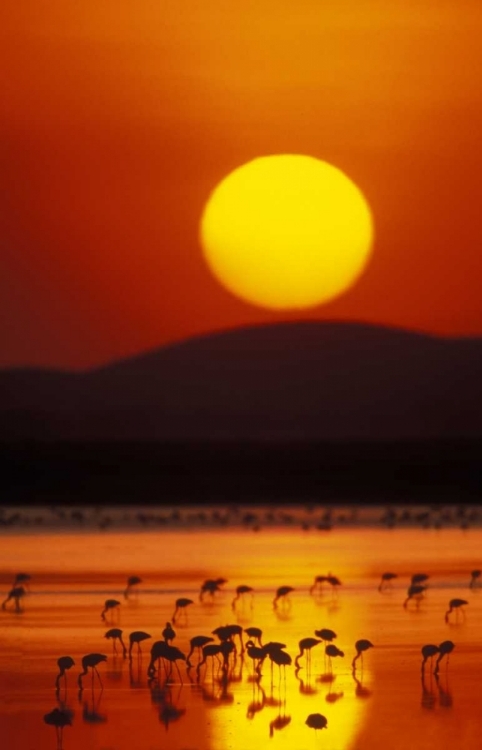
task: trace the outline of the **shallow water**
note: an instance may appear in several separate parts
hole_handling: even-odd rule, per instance
[[[297,750],[364,750],[382,748],[479,748],[482,719],[477,708],[482,660],[482,595],[468,586],[471,570],[481,567],[482,531],[478,529],[385,529],[353,526],[326,532],[276,527],[256,532],[243,528],[55,533],[2,533],[0,584],[6,594],[16,573],[22,570],[31,573],[30,592],[21,600],[23,611],[15,614],[11,601],[0,615],[0,694],[0,737],[9,739],[6,746],[34,750],[56,750],[56,729],[44,723],[43,716],[61,703],[73,711],[72,725],[63,730],[63,749],[138,750],[248,750],[269,745]],[[254,681],[252,663],[245,653],[230,661],[228,679],[209,664],[199,675],[180,662],[181,678],[174,668],[171,682],[147,680],[150,644],[159,639],[166,622],[172,619],[175,601],[180,595],[194,600],[177,624],[174,644],[186,654],[190,638],[231,622],[261,627],[264,640],[281,640],[293,658],[298,654],[298,641],[324,626],[337,632],[336,644],[346,655],[334,660],[332,679],[320,644],[313,649],[310,671],[303,655],[298,673],[292,665],[283,672],[265,662],[261,681]],[[114,654],[103,633],[111,626],[122,628],[126,642],[132,630],[145,630],[153,637],[144,643],[143,658],[126,659]],[[447,668],[445,657],[437,680],[429,667],[422,682],[420,649],[424,643],[440,643],[448,638],[456,644]],[[76,684],[82,655],[92,652],[106,653],[108,661],[98,666],[104,689],[87,677],[81,694]],[[402,607],[412,573],[427,572],[430,585],[423,600]],[[315,576],[331,572],[343,582],[336,594],[325,588],[314,597],[308,592]],[[58,656],[70,654],[76,661],[57,699],[55,691]],[[201,582],[221,576],[229,580],[212,600],[198,601]],[[355,640],[368,638],[375,646],[366,652],[362,669],[359,659],[354,675],[351,668]],[[444,620],[449,598],[467,599],[466,613]],[[287,584],[295,588],[285,605],[273,610],[275,588]],[[306,726],[306,716],[317,711],[327,717],[328,728],[316,731]],[[117,615],[103,623],[101,612],[106,598],[121,600]],[[254,587],[252,607],[249,596],[232,608],[235,588],[242,583]],[[381,574],[390,569],[398,574],[391,589],[382,594],[377,590]],[[134,574],[143,578],[137,593],[123,599],[127,576]]]

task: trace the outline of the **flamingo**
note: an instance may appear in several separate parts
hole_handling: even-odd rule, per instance
[[[130,644],[129,649],[129,658],[132,659],[132,648],[136,642],[138,649],[138,654],[142,653],[141,652],[140,643],[143,641],[151,638],[151,635],[143,631],[134,631],[129,634],[129,640]]]
[[[260,647],[263,645],[261,640],[262,638],[262,631],[260,628],[256,627],[249,627],[244,629],[244,631],[250,639],[252,639],[257,640]]]
[[[421,668],[422,673],[424,674],[425,664],[429,657],[432,665],[433,660],[433,656],[439,652],[439,647],[435,645],[431,644],[427,644],[422,647],[421,651],[423,658]]]
[[[480,578],[482,571],[478,569],[476,569],[471,572],[471,579],[469,583],[469,588],[475,588],[477,585],[478,579]]]
[[[426,586],[422,585],[413,584],[408,587],[407,593],[407,597],[403,604],[403,608],[407,608],[409,600],[414,599],[417,601],[417,608],[418,608],[420,601],[423,597]]]
[[[221,586],[228,582],[223,578],[218,578],[216,579],[209,579],[205,580],[201,587],[199,598],[201,602],[204,601],[204,597],[208,592],[213,598],[215,593],[221,590]]]
[[[247,594],[251,594],[250,605],[252,609],[253,603],[253,587],[246,585],[241,585],[236,588],[236,595],[233,600],[231,606],[234,611],[237,603],[243,596]],[[244,597],[243,600],[244,603]]]
[[[209,644],[203,647],[202,650],[203,658],[198,664],[196,669],[199,682],[200,669],[202,665],[206,663],[208,657],[216,658],[219,663],[219,655],[223,655],[223,669],[226,669],[230,653],[234,650],[234,642],[227,640],[217,644]]]
[[[421,573],[416,574],[412,575],[411,579],[411,583],[412,585],[423,584],[429,579],[429,575]]]
[[[458,611],[462,612],[462,613],[465,618],[465,612],[463,606],[468,604],[468,601],[458,598],[454,598],[449,601],[449,608],[445,614],[445,622],[448,623],[450,614],[454,609],[456,612],[456,617],[458,617]]]
[[[190,639],[190,650],[186,658],[186,662],[189,667],[191,666],[190,658],[196,649],[201,650],[205,646],[210,643],[212,643],[214,639],[211,637],[202,635],[198,635]]]
[[[437,675],[439,671],[439,666],[442,659],[447,654],[447,667],[448,669],[449,655],[454,650],[455,645],[451,640],[447,640],[439,644],[439,656],[437,660],[435,665],[434,674]]]
[[[229,625],[221,626],[212,631],[213,634],[218,636],[221,641],[225,641],[230,640],[234,643],[234,637],[236,634],[239,638],[241,647],[241,653],[245,652],[244,651],[244,645],[242,635],[243,630],[241,626],[234,624]]]
[[[76,664],[75,663],[71,656],[62,656],[57,660],[57,664],[59,668],[59,673],[56,678],[56,689],[59,690],[60,679],[64,676],[65,686],[67,685],[66,671]]]
[[[26,573],[21,572],[21,573],[16,574],[13,584],[13,588],[19,585],[20,584],[24,584],[28,587],[29,582],[31,579],[31,575]]]
[[[96,673],[98,677],[100,683],[103,688],[102,680],[99,673],[97,669],[97,665],[102,662],[107,661],[107,656],[103,654],[95,653],[91,653],[86,655],[82,658],[82,665],[83,671],[79,674],[78,679],[79,690],[83,689],[82,681],[82,677],[88,673],[89,666],[92,670],[92,686],[94,682],[94,673]]]
[[[177,648],[168,644],[164,641],[155,641],[151,649],[151,659],[147,670],[148,676],[153,677],[155,671],[154,664],[155,661],[159,661],[161,658],[171,662],[171,669],[167,678],[169,677],[172,670],[172,664],[174,664],[178,672],[181,683],[183,685],[182,677],[176,661],[181,660],[186,661],[186,656]]]
[[[113,647],[113,652],[117,654],[116,641],[119,640],[123,650],[123,655],[125,659],[127,650],[123,640],[122,635],[123,631],[118,628],[111,628],[105,633],[104,637],[107,639],[112,639]]]
[[[272,648],[267,652],[268,657],[270,658],[271,662],[277,664],[279,668],[281,678],[281,668],[282,666],[286,674],[286,666],[292,665],[292,660],[291,656],[280,648],[276,649]],[[266,651],[266,646],[264,648]]]
[[[364,639],[356,640],[355,647],[357,653],[352,662],[352,668],[355,669],[355,664],[357,660],[361,657],[362,663],[363,666],[363,653],[374,645],[368,640]]]
[[[337,657],[344,657],[344,652],[339,649],[333,644],[330,644],[325,647],[325,652],[329,659],[329,664],[330,674],[332,674],[332,658]]]
[[[290,600],[287,598],[290,593],[296,589],[290,586],[282,586],[277,589],[275,597],[273,600],[273,606],[276,610],[279,600],[281,600],[285,603],[291,604]]]
[[[380,583],[377,589],[381,592],[391,587],[391,581],[398,577],[396,573],[386,572],[382,574]]]
[[[137,586],[138,584],[142,583],[142,579],[138,576],[134,575],[129,577],[128,576],[126,589],[124,591],[124,599],[128,599],[129,596],[133,587]]]
[[[175,609],[173,615],[171,619],[174,624],[176,623],[176,619],[178,615],[182,612],[186,615],[186,607],[194,603],[192,599],[186,598],[178,598],[175,603]]]
[[[300,650],[299,654],[295,657],[295,667],[299,670],[299,660],[306,651],[306,657],[307,669],[310,669],[311,665],[311,649],[317,645],[317,644],[322,643],[322,640],[309,637],[300,640],[298,645]]]
[[[62,740],[63,730],[65,726],[72,726],[72,719],[71,712],[66,709],[60,709],[57,707],[45,714],[43,718],[45,723],[56,728],[57,744],[57,750],[62,750]]]
[[[105,616],[108,611],[116,609],[118,613],[120,611],[116,608],[120,606],[120,601],[113,599],[107,599],[104,604],[104,608],[101,614],[101,617],[105,622],[106,618]]]
[[[326,628],[322,628],[322,629],[314,631],[315,635],[322,639],[322,640],[326,642],[330,642],[334,640],[337,636],[335,632],[333,630]]]
[[[17,586],[12,588],[9,593],[6,600],[2,604],[2,609],[5,610],[6,608],[6,604],[13,598],[15,602],[15,611],[21,613],[20,600],[26,593],[24,586]]]
[[[326,717],[319,713],[313,713],[308,716],[305,722],[307,726],[316,730],[327,728],[328,723]]]
[[[167,622],[165,627],[162,632],[162,635],[166,643],[170,643],[176,636],[176,634],[172,627],[170,622]]]
[[[261,677],[261,666],[263,662],[267,655],[266,651],[263,647],[255,646],[252,640],[248,640],[246,644],[246,650],[248,655],[253,661],[253,667],[255,672]]]

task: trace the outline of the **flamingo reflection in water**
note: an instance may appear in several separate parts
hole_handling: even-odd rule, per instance
[[[62,750],[63,746],[63,730],[65,726],[72,726],[72,712],[66,709],[60,709],[57,707],[51,711],[44,715],[43,719],[46,724],[50,726],[54,726],[56,730],[57,746],[57,750]]]
[[[107,722],[107,716],[100,713],[100,704],[103,691],[101,690],[96,697],[93,690],[83,702],[82,718],[85,723],[92,724],[99,724]]]
[[[291,716],[286,714],[286,700],[283,700],[280,704],[278,714],[276,718],[269,723],[269,736],[273,737],[275,731],[279,731],[283,729],[291,723]]]

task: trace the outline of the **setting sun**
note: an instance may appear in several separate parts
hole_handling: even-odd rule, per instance
[[[275,309],[295,309],[312,307],[334,298],[352,286],[364,269],[371,254],[373,231],[370,209],[360,190],[342,171],[323,161],[305,155],[274,155],[256,159],[234,170],[211,193],[204,210],[201,222],[201,241],[207,262],[213,273],[226,288],[244,300],[263,307]]]

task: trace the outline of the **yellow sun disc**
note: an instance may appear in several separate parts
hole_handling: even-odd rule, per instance
[[[200,238],[207,264],[218,280],[235,295],[253,304],[272,309],[296,309],[312,307],[336,297],[354,284],[365,268],[371,253],[373,238],[373,224],[370,209],[361,191],[343,172],[328,163],[309,156],[284,154],[260,157],[236,169],[218,184],[209,197],[201,217]]]

